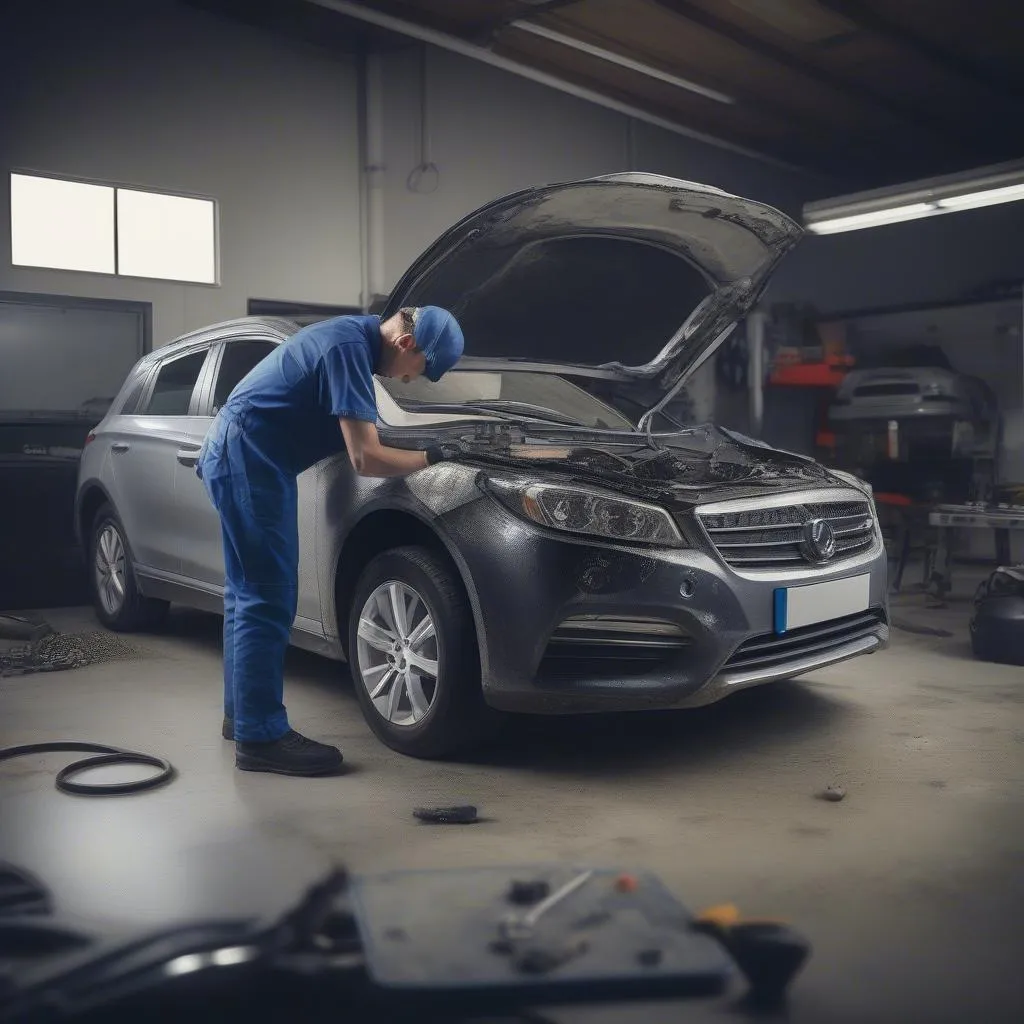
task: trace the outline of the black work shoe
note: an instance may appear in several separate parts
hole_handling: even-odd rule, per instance
[[[312,776],[332,774],[339,770],[343,762],[341,751],[334,747],[311,740],[291,730],[279,739],[271,742],[236,742],[236,767],[242,770],[274,773],[297,776]]]
[[[222,729],[222,736],[225,740],[234,741],[234,723],[232,718],[226,716],[223,718]]]

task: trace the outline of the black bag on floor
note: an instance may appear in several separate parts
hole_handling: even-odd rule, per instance
[[[976,590],[970,627],[973,652],[978,659],[1009,664],[1024,665],[1024,565],[997,568]]]

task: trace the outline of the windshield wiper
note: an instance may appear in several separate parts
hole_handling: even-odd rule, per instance
[[[417,403],[408,407],[410,411],[420,412],[427,411],[458,414],[475,413],[488,414],[498,412],[519,413],[530,418],[571,426],[586,426],[578,420],[542,407],[535,406],[525,403],[510,401],[491,401],[469,404],[451,404]]]

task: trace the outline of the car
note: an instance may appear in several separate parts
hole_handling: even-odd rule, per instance
[[[529,189],[490,203],[453,226],[413,264],[394,289],[381,315],[429,302],[453,309],[465,332],[469,354],[441,382],[376,380],[380,433],[385,444],[414,450],[445,442],[458,456],[402,479],[360,479],[342,453],[300,475],[300,566],[294,644],[348,663],[361,709],[376,736],[405,755],[439,758],[481,741],[503,712],[562,714],[699,706],[756,684],[793,677],[887,646],[886,559],[870,491],[856,479],[709,424],[656,431],[656,416],[759,297],[774,267],[802,235],[799,226],[775,209],[699,184],[653,175],[626,173]],[[286,319],[244,318],[190,333],[142,358],[82,452],[75,524],[89,555],[97,615],[112,630],[153,626],[174,601],[215,612],[222,608],[223,566],[219,523],[193,467],[213,416],[248,370],[298,328]],[[590,392],[588,381],[657,398],[632,418]]]
[[[874,361],[879,365],[868,365],[849,372],[838,388],[828,415],[836,423],[870,420],[890,420],[943,421],[947,424],[957,421],[973,424],[984,434],[990,433],[998,419],[997,403],[991,388],[981,379],[956,372],[938,345],[909,345],[888,352]]]

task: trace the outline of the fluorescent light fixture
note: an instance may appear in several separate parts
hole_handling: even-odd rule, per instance
[[[734,98],[720,92],[635,60],[619,53],[605,49],[526,20],[517,20],[511,23],[511,27],[534,35],[668,84],[724,104],[732,104],[736,102]]]
[[[971,209],[1024,199],[1024,184],[984,190],[939,200],[937,204],[941,209],[956,210]]]
[[[963,173],[811,203],[804,206],[804,220],[808,231],[817,234],[831,234],[874,227],[938,215],[980,208],[1024,199],[1024,160]]]
[[[858,214],[810,223],[806,227],[815,234],[831,234],[911,220],[931,216],[936,212],[934,204],[916,203],[875,212]]]

